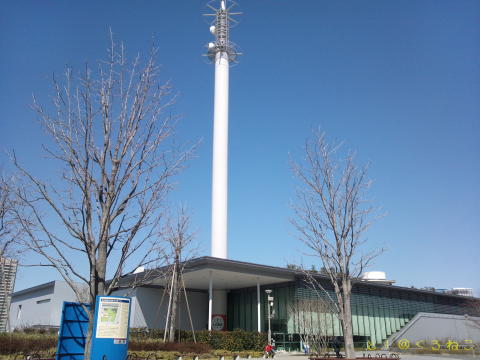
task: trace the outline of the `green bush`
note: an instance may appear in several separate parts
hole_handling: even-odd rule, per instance
[[[201,343],[193,343],[189,342],[177,343],[164,343],[163,339],[133,339],[129,341],[129,350],[134,351],[168,351],[175,352],[183,354],[191,353],[196,354],[203,354],[208,353],[212,350],[207,344]]]
[[[214,331],[211,332],[205,331],[196,332],[197,341],[208,344],[214,349],[221,349],[234,352],[250,350],[255,351],[262,351],[267,341],[267,337],[265,333],[249,332],[239,329],[230,332]]]
[[[230,332],[216,331],[210,332],[206,330],[195,332],[197,344],[193,343],[193,335],[191,331],[180,331],[177,335],[177,343],[163,343],[163,330],[159,330],[153,329],[148,331],[136,329],[130,329],[129,349],[132,351],[158,351],[173,352],[185,354],[204,354],[211,353],[211,349],[238,353],[248,351],[252,352],[257,351],[262,351],[267,341],[267,337],[265,333],[250,332],[238,329]],[[49,331],[28,329],[26,332],[17,332],[0,334],[0,354],[6,355],[11,354],[41,352],[50,352],[55,350],[57,346],[57,335],[53,334]]]
[[[267,335],[263,333],[245,331],[240,329],[236,329],[230,332],[226,331],[214,331],[210,332],[206,330],[196,331],[195,334],[197,342],[209,345],[213,349],[219,349],[236,352],[249,350],[254,351],[262,351],[267,341]],[[153,329],[149,330],[141,329],[130,329],[130,341],[152,339],[160,341],[163,340],[163,330]],[[194,341],[192,331],[180,331],[176,333],[176,341],[183,343],[193,343]]]

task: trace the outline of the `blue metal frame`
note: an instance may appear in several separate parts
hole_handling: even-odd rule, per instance
[[[83,360],[86,336],[87,334],[89,321],[88,316],[83,306],[90,307],[87,303],[83,305],[79,303],[69,302],[64,302],[63,304],[61,322],[59,333],[56,357],[56,360]]]

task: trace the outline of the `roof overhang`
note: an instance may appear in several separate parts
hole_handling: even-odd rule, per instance
[[[203,290],[209,290],[210,276],[212,279],[212,288],[215,290],[231,290],[251,287],[262,286],[294,281],[296,272],[292,270],[232,260],[209,257],[202,257],[190,260],[184,264],[183,276],[183,280],[187,289]],[[146,286],[161,287],[167,286],[165,277],[157,277],[147,282]],[[125,278],[121,280],[121,287],[129,286],[128,284],[134,282],[133,275]]]

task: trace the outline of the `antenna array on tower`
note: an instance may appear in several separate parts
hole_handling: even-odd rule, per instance
[[[210,61],[214,62],[217,53],[224,53],[228,54],[228,60],[231,62],[237,62],[237,57],[242,54],[238,52],[236,44],[230,41],[229,36],[230,28],[239,22],[233,17],[242,13],[231,11],[239,5],[234,0],[220,0],[220,5],[217,9],[214,4],[218,4],[218,0],[211,0],[205,5],[215,13],[208,13],[203,15],[207,17],[213,17],[213,19],[210,23],[210,31],[215,37],[215,41],[211,42],[207,45],[208,49],[206,56],[208,57]]]

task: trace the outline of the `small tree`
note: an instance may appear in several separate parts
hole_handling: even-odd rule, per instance
[[[328,349],[330,334],[329,332],[332,327],[331,307],[327,300],[321,297],[313,299],[295,299],[289,307],[290,316],[293,317],[296,327],[295,331],[299,333],[301,338],[302,342],[309,345],[313,351],[320,353],[324,352]]]
[[[54,267],[81,298],[75,281],[83,281],[89,286],[89,307],[88,312],[90,321],[85,350],[85,358],[89,359],[95,300],[96,295],[109,295],[117,286],[121,277],[139,267],[155,264],[161,249],[160,233],[167,195],[172,188],[171,178],[182,170],[191,152],[179,149],[172,140],[176,121],[171,115],[165,114],[173,99],[170,85],[159,83],[159,68],[156,62],[156,49],[143,63],[138,55],[131,62],[127,59],[123,45],[118,48],[112,40],[107,59],[100,62],[95,70],[87,65],[78,78],[71,68],[67,68],[63,83],[54,78],[53,111],[49,111],[34,100],[34,109],[52,145],[43,147],[47,154],[56,161],[61,170],[56,179],[45,181],[31,173],[13,156],[14,163],[23,176],[24,184],[16,188],[16,194],[23,208],[15,213],[28,238],[26,245],[46,260],[40,265]]]
[[[297,202],[294,208],[297,217],[292,221],[300,234],[300,238],[323,263],[323,270],[328,276],[333,286],[338,307],[338,314],[342,327],[347,358],[355,358],[350,301],[352,286],[352,279],[357,278],[369,264],[382,251],[361,252],[365,241],[364,235],[372,223],[374,210],[364,195],[372,183],[367,178],[368,167],[358,168],[354,162],[354,156],[351,152],[343,159],[339,155],[340,145],[331,146],[327,143],[323,132],[316,132],[312,140],[307,140],[305,146],[305,160],[299,163],[291,161],[294,173],[300,181],[301,185],[297,192]]]
[[[184,293],[186,301],[188,301],[183,280],[183,272],[184,268],[191,256],[186,252],[191,246],[195,236],[189,231],[190,223],[190,217],[183,206],[176,219],[170,219],[166,224],[163,235],[167,245],[163,254],[168,270],[166,274],[167,284],[166,290],[169,294],[169,298],[164,337],[164,341],[175,342],[175,333],[177,326],[177,313],[182,289]],[[190,311],[187,304],[188,311],[190,316]],[[194,330],[192,325],[192,332]],[[192,251],[195,249],[189,249]]]

